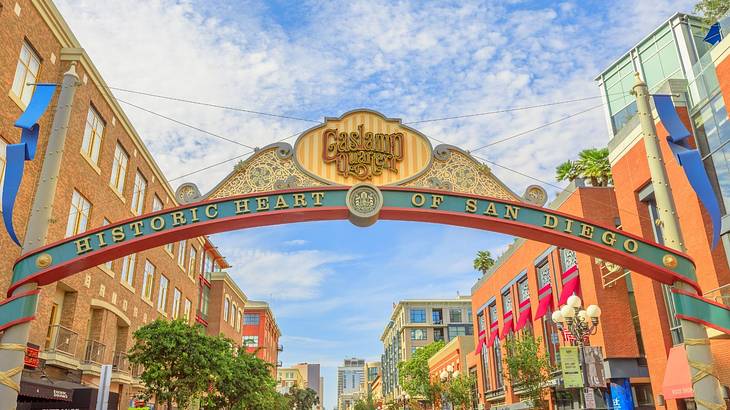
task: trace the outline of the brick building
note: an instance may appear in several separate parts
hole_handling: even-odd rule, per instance
[[[234,341],[237,345],[242,345],[243,338],[244,306],[248,299],[227,273],[223,271],[214,271],[210,276],[210,307],[208,311],[207,332],[212,335],[217,335],[221,334]]]
[[[470,372],[471,359],[476,361],[478,401],[484,405],[508,408],[519,408],[524,404],[506,376],[504,342],[508,335],[529,330],[540,339],[552,365],[558,366],[560,362],[559,347],[566,342],[550,318],[560,301],[570,294],[577,293],[584,299],[584,306],[596,304],[602,307],[603,315],[595,335],[590,336],[590,345],[603,347],[608,378],[631,378],[637,394],[646,394],[648,375],[639,341],[641,337],[635,322],[635,299],[633,295],[630,276],[625,276],[623,270],[616,270],[590,256],[534,241],[517,239],[482,278],[472,287],[472,305],[475,313],[475,353],[467,361],[467,368]],[[581,181],[575,181],[547,207],[573,215],[580,216],[606,226],[616,226],[618,211],[612,188],[583,187]],[[549,400],[551,409],[570,409],[580,404],[576,391],[561,388],[561,376],[558,372],[554,377]],[[621,326],[621,337],[615,337],[615,328]],[[573,282],[575,273],[579,274],[578,282]]]
[[[282,366],[278,359],[278,353],[284,349],[279,343],[279,339],[281,332],[277,324],[271,309],[266,302],[249,300],[246,304],[243,321],[243,344],[247,346],[249,352],[254,353],[260,358],[268,362],[274,366],[272,373],[276,377],[276,368]]]
[[[29,102],[36,82],[60,83],[64,73],[74,67],[79,79],[71,109],[71,115],[46,243],[136,215],[177,205],[173,190],[92,62],[50,0],[0,0],[0,68],[0,127],[0,172],[5,168],[5,145],[19,142],[20,130],[12,126]],[[132,333],[141,326],[157,318],[182,318],[192,323],[199,308],[199,278],[205,267],[223,260],[204,236],[141,252],[84,271],[41,288],[36,319],[31,323],[30,342],[40,348],[40,367],[24,371],[21,384],[20,407],[27,401],[38,399],[26,395],[46,394],[44,388],[79,391],[73,398],[94,397],[85,387],[98,386],[101,364],[113,364],[111,383],[112,401],[124,409],[140,386],[138,370],[130,367],[125,354],[132,344]],[[55,108],[55,97],[41,121],[41,133],[35,160],[27,162],[14,216],[15,226],[22,242],[26,228],[33,194],[39,178]],[[0,291],[7,292],[14,262],[20,251],[2,228],[0,235],[0,272]]]

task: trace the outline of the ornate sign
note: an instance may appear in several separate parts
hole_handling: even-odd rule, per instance
[[[370,180],[375,176],[379,176],[386,170],[398,174],[398,169],[395,164],[403,160],[404,146],[404,133],[396,132],[390,134],[365,131],[365,124],[359,124],[356,131],[350,133],[333,128],[323,131],[323,161],[328,164],[335,163],[337,173],[345,178],[352,176],[360,180]]]

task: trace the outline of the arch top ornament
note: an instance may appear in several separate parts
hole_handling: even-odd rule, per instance
[[[458,193],[473,194],[540,205],[545,203],[548,195],[543,188],[532,185],[522,197],[511,190],[491,172],[488,166],[479,162],[467,152],[454,146],[443,144],[433,148],[428,138],[418,131],[403,124],[401,120],[389,118],[373,110],[357,109],[346,113],[339,117],[326,117],[323,123],[302,133],[293,145],[281,142],[257,149],[251,157],[238,163],[231,172],[207,194],[201,196],[196,186],[190,183],[182,184],[176,192],[177,200],[184,204],[203,199],[213,199],[245,194],[287,189],[323,186],[351,186],[361,183],[368,183],[378,187],[391,186],[434,189]]]

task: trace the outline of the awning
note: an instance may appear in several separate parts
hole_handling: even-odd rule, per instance
[[[503,320],[504,323],[503,328],[501,335],[502,338],[504,339],[508,334],[512,332],[514,328],[514,324],[513,313],[511,310],[504,315]]]
[[[676,399],[693,397],[694,396],[690,369],[685,348],[682,344],[671,348],[670,350],[662,386],[662,391],[665,399]]]
[[[44,379],[33,379],[32,381],[22,380],[20,384],[20,390],[19,395],[23,396],[68,402],[73,401],[73,389],[56,385]]]
[[[548,309],[553,307],[553,303],[552,289],[550,283],[541,288],[538,292],[538,305],[534,320],[537,320],[543,317],[546,313]]]
[[[492,347],[495,339],[499,337],[499,331],[498,322],[495,321],[495,322],[490,325],[490,333],[489,338],[487,343],[487,347]]]
[[[520,304],[520,314],[515,328],[515,332],[519,332],[531,319],[531,306],[529,298]]]
[[[566,304],[567,300],[571,295],[576,294],[580,291],[580,286],[579,275],[577,265],[574,266],[565,271],[562,276],[562,284],[563,284],[558,303],[558,307],[559,306]]]

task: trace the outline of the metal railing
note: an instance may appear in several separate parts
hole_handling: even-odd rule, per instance
[[[112,366],[112,370],[116,372],[129,373],[131,369],[129,361],[126,353],[124,352],[115,351],[113,354]]]
[[[279,345],[278,344],[277,349],[279,352],[283,352],[284,350],[284,349],[283,345]]]
[[[135,363],[130,365],[131,375],[136,378],[140,378],[143,372],[144,372],[144,368],[141,364]]]
[[[77,350],[78,334],[71,330],[60,325],[49,326],[52,337],[49,346],[45,349],[49,352],[57,352],[73,356],[75,356]]]
[[[718,303],[728,306],[730,306],[730,283],[729,283],[707,292],[703,295],[706,298]]]
[[[94,340],[87,340],[86,342],[84,358],[83,362],[86,363],[101,364],[104,362],[105,352],[106,346],[102,343],[98,341]]]

